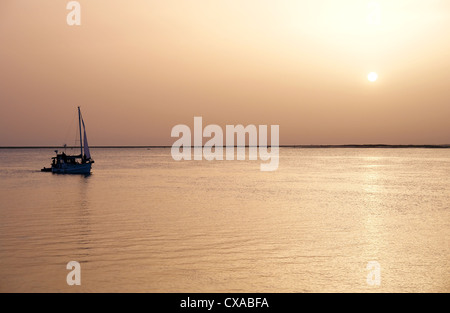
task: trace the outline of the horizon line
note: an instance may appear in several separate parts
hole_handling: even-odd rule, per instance
[[[279,145],[280,148],[442,148],[450,148],[450,144],[335,144],[337,145],[329,144],[312,144],[310,145]],[[89,148],[97,149],[101,148],[106,149],[122,149],[129,148],[127,149],[158,148],[163,149],[172,148],[171,145],[101,145],[96,145]],[[79,149],[79,146],[6,146],[0,146],[0,149]],[[244,146],[234,145],[233,148],[243,147],[247,148],[254,147],[258,148],[261,147],[271,147],[271,145],[263,146],[252,146],[246,145]],[[215,147],[213,146],[188,146],[191,148]],[[227,146],[222,146],[222,148],[227,148]]]

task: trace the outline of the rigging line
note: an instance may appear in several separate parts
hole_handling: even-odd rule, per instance
[[[66,130],[66,132],[63,139],[64,140],[64,144],[66,144],[67,141],[69,136],[69,133],[72,129],[74,121],[76,116],[74,114],[73,117],[69,126]]]
[[[72,149],[73,151],[73,147],[74,147],[78,146],[79,140],[77,140],[79,136],[77,130],[75,133],[75,137],[73,142],[74,142]]]

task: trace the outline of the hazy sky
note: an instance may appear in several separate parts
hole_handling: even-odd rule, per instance
[[[380,25],[368,23],[368,16],[374,12],[365,0],[129,0],[81,0],[81,26],[69,26],[66,21],[68,0],[0,0],[0,146],[74,144],[76,129],[76,105],[82,107],[91,145],[171,145],[175,140],[170,135],[172,127],[178,124],[193,125],[193,116],[202,116],[204,124],[251,124],[280,125],[280,144],[342,144],[351,143],[430,144],[450,143],[450,1],[396,0],[377,1],[381,9]],[[378,80],[372,83],[367,80],[368,72],[378,72]]]

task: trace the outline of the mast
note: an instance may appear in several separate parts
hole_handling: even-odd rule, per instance
[[[81,158],[83,157],[83,146],[82,139],[81,122],[81,115],[80,106],[78,106],[79,125],[80,144],[80,148]]]

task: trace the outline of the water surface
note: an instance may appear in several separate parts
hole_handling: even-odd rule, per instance
[[[91,149],[94,159],[93,174],[88,177],[42,173],[38,169],[48,166],[53,153],[52,149],[0,150],[0,292],[9,292],[253,292],[450,292],[450,149],[299,149],[281,148],[279,170],[274,172],[259,172],[260,161],[172,161],[169,149]],[[66,285],[66,264],[73,260],[81,263],[82,285],[77,288]],[[368,286],[366,264],[376,260],[381,266],[381,286]]]

